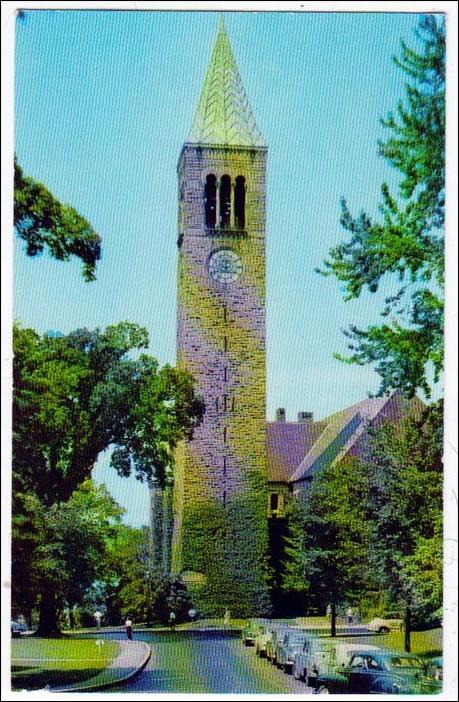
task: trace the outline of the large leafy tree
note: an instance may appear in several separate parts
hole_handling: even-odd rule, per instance
[[[123,511],[115,502],[104,486],[96,487],[89,478],[75,491],[67,502],[56,502],[48,508],[33,494],[16,494],[16,504],[21,501],[23,509],[13,514],[13,529],[12,572],[14,585],[12,594],[13,608],[30,615],[30,610],[44,590],[50,594],[41,603],[42,614],[38,633],[58,633],[57,614],[65,603],[70,609],[75,604],[82,602],[85,591],[99,573],[103,571],[108,541],[113,536]],[[52,623],[54,631],[50,631]]]
[[[392,389],[401,389],[411,397],[419,387],[429,396],[429,373],[432,368],[434,381],[438,380],[443,367],[444,208],[445,200],[445,22],[440,16],[426,15],[421,19],[417,33],[421,47],[417,52],[402,42],[402,57],[394,62],[407,76],[405,100],[399,102],[396,112],[381,121],[389,134],[387,140],[379,142],[379,152],[401,175],[398,197],[391,194],[387,184],[383,184],[379,220],[374,220],[363,212],[357,217],[352,216],[346,201],[342,201],[341,224],[351,237],[330,250],[322,274],[333,275],[344,284],[345,300],[358,298],[364,290],[374,293],[388,276],[397,276],[400,282],[396,293],[388,298],[382,313],[384,321],[364,329],[352,326],[344,332],[348,336],[351,355],[340,360],[361,365],[372,363],[381,377],[380,395]]]
[[[372,559],[371,567],[382,589],[389,593],[394,603],[405,610],[406,650],[410,648],[410,636],[411,619],[423,622],[433,621],[440,611],[442,604],[442,552],[443,466],[442,462],[443,444],[443,408],[440,402],[427,407],[421,418],[409,417],[395,432],[393,425],[387,424],[375,433],[371,443],[371,450],[362,467],[367,476],[370,494],[367,510],[372,527],[371,546]]]
[[[52,335],[39,336],[34,330],[14,328],[13,486],[16,516],[29,523],[33,510],[24,496],[35,496],[46,510],[58,503],[67,502],[81,483],[88,478],[100,452],[113,447],[112,464],[121,475],[127,476],[133,471],[140,480],[165,481],[172,462],[173,449],[180,439],[190,436],[202,417],[203,405],[194,392],[192,378],[186,373],[167,366],[160,369],[156,360],[146,354],[132,355],[148,345],[147,331],[136,325],[123,322],[102,331],[79,330],[66,336]],[[56,619],[47,603],[56,598],[51,582],[41,593],[42,611],[41,631],[55,631]],[[28,546],[33,546],[35,535],[31,527]],[[26,547],[24,536],[21,546]]]
[[[339,603],[357,601],[366,590],[371,588],[372,575],[368,565],[368,545],[372,529],[368,520],[368,481],[363,471],[359,471],[357,459],[349,458],[340,462],[324,467],[314,478],[304,503],[293,504],[289,515],[290,529],[286,551],[288,557],[284,579],[284,588],[304,593],[305,598],[316,597],[316,603],[324,608],[326,604],[332,605],[331,632],[333,637],[336,633],[336,610]]]
[[[405,648],[410,651],[410,632],[412,621],[433,624],[440,613],[442,602],[442,436],[443,423],[441,402],[426,408],[421,417],[410,416],[398,425],[391,422],[370,430],[371,437],[366,455],[358,459],[349,457],[320,470],[315,476],[304,504],[294,507],[291,517],[291,533],[286,550],[289,558],[284,579],[286,588],[303,592],[306,598],[312,593],[319,596],[320,603],[358,602],[368,594],[377,592],[384,593],[388,604],[405,614]]]
[[[101,254],[101,239],[89,223],[72,207],[57,200],[43,184],[25,175],[15,158],[14,171],[14,225],[18,234],[26,243],[26,251],[29,256],[36,256],[46,248],[53,257],[59,260],[68,260],[72,255],[80,258],[83,264],[83,277],[88,281],[94,280],[96,266]]]

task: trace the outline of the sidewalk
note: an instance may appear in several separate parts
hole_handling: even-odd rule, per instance
[[[136,676],[145,666],[151,657],[151,648],[146,642],[122,640],[119,640],[120,651],[118,655],[112,662],[110,666],[95,676],[83,682],[61,687],[53,687],[49,688],[50,692],[75,692],[97,690],[112,686]]]

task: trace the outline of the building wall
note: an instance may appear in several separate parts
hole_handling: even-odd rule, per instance
[[[204,582],[194,592],[201,610],[211,613],[227,608],[249,614],[266,611],[267,501],[265,323],[265,149],[240,149],[232,147],[208,147],[185,144],[179,163],[179,222],[177,348],[177,364],[192,373],[206,406],[204,421],[196,431],[191,442],[184,442],[177,451],[174,484],[174,524],[172,571],[188,573],[190,582]],[[214,174],[219,181],[224,174],[230,175],[233,184],[239,174],[246,178],[246,219],[245,234],[235,230],[209,232],[205,227],[204,186],[207,174]],[[224,287],[209,276],[207,265],[210,255],[219,248],[229,248],[239,255],[244,270],[237,282]]]

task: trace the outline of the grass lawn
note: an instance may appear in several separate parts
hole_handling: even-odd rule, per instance
[[[11,639],[11,657],[12,687],[17,690],[26,689],[40,689],[46,686],[60,686],[87,680],[105,669],[119,652],[119,645],[114,641],[104,640],[103,644],[97,646],[96,639],[49,639],[25,637],[21,639]]]
[[[411,632],[411,652],[422,656],[433,657],[442,656],[442,628],[419,632]],[[404,651],[404,634],[401,632],[391,632],[387,634],[375,634],[371,633],[357,637],[339,637],[340,639],[348,641],[349,643],[370,644],[386,649]]]

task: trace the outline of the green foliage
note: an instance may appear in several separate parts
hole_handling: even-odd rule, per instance
[[[18,591],[24,601],[34,602],[34,588],[39,586],[43,589],[42,603],[49,592],[54,600],[46,616],[56,620],[55,611],[63,594],[59,588],[45,588],[45,573],[49,574],[49,583],[64,583],[66,579],[57,572],[62,544],[59,538],[59,529],[66,533],[72,524],[70,514],[75,514],[74,524],[84,527],[78,520],[83,486],[78,493],[80,502],[75,504],[75,492],[90,475],[99,453],[113,447],[112,464],[123,476],[134,471],[138,479],[164,481],[172,466],[173,449],[180,439],[191,435],[203,412],[202,402],[195,396],[191,376],[167,366],[160,369],[155,359],[143,354],[134,360],[132,352],[149,346],[147,332],[138,325],[122,322],[103,331],[81,329],[66,335],[40,336],[33,330],[14,327],[13,458],[13,487],[15,530],[13,536],[13,549],[17,550],[18,564],[23,573],[33,569],[34,573],[29,586],[21,585],[17,576]],[[92,572],[81,551],[76,550],[80,570]],[[36,535],[48,532],[48,538],[44,545]],[[39,554],[43,566],[35,565]]]
[[[342,461],[324,467],[315,476],[304,503],[291,504],[289,517],[290,531],[286,552],[290,559],[286,567],[284,582],[286,589],[312,594],[319,597],[323,605],[330,602],[357,601],[365,590],[371,586],[371,574],[368,568],[368,545],[370,534],[367,509],[368,497],[368,483],[356,459],[347,458]]]
[[[410,606],[416,623],[427,622],[442,608],[442,473],[443,423],[441,402],[427,407],[421,417],[410,416],[397,426],[392,421],[370,431],[371,439],[367,454],[359,460],[349,457],[316,472],[304,504],[292,504],[289,517],[290,533],[286,550],[289,557],[284,576],[285,587],[290,590],[318,595],[323,606],[328,602],[364,603],[367,612],[379,602],[379,615],[384,613],[381,608],[401,612]]]
[[[192,379],[187,373],[168,367],[159,369],[156,359],[143,354],[136,360],[130,357],[130,352],[148,346],[147,332],[137,325],[121,322],[102,331],[77,330],[66,336],[41,336],[29,329],[14,328],[14,352],[13,469],[14,487],[18,492],[32,491],[46,504],[68,499],[77,486],[89,475],[100,452],[114,446],[112,465],[123,475],[129,475],[133,469],[139,479],[163,480],[172,460],[173,448],[179,439],[190,435],[202,416],[203,406],[194,393]]]
[[[71,206],[59,202],[47,189],[44,185],[25,175],[15,158],[14,193],[14,225],[18,234],[26,243],[26,251],[29,256],[35,256],[47,248],[51,256],[59,260],[68,260],[72,255],[80,258],[83,263],[83,276],[87,282],[95,279],[95,268],[101,254],[101,239],[89,223]]]
[[[43,610],[44,601],[48,596],[53,603],[54,613],[50,613],[49,632],[41,621],[40,625],[44,634],[57,631],[57,612],[66,602],[69,606],[82,602],[85,590],[102,570],[107,539],[112,535],[116,524],[120,521],[123,510],[114,502],[104,486],[96,487],[89,478],[75,491],[67,502],[56,502],[50,506],[45,506],[35,495],[15,494],[15,507],[22,507],[13,514],[12,552],[12,599],[13,609],[25,611],[29,616],[33,606],[40,602]]]
[[[382,427],[373,438],[371,453],[365,462],[370,488],[369,514],[373,525],[372,544],[373,561],[372,565],[382,587],[390,593],[396,603],[410,603],[414,616],[422,619],[427,611],[431,613],[441,608],[442,546],[443,472],[442,456],[443,450],[443,408],[440,402],[427,408],[420,419],[408,418],[397,432],[389,425]]]
[[[267,556],[267,535],[263,522],[265,503],[257,493],[232,500],[226,506],[215,500],[200,500],[183,513],[183,569],[206,574],[205,584],[188,586],[195,606],[205,616],[222,616],[228,608],[233,616],[245,617],[269,614],[270,606],[266,584],[268,575]]]
[[[354,219],[344,199],[342,203],[341,225],[350,235],[349,241],[342,242],[330,250],[323,275],[333,275],[345,285],[345,300],[358,298],[365,289],[374,294],[385,277],[396,275],[400,282],[397,293],[387,299],[382,316],[388,319],[386,323],[370,326],[364,331],[352,325],[345,333],[349,339],[350,356],[339,359],[360,365],[372,363],[381,377],[380,395],[392,389],[400,389],[412,397],[419,387],[429,396],[428,368],[432,366],[436,382],[443,368],[444,195],[445,185],[445,30],[443,17],[424,15],[417,32],[423,48],[417,53],[402,43],[402,58],[393,60],[411,81],[406,85],[405,102],[400,101],[396,115],[390,113],[382,123],[390,132],[389,139],[379,144],[379,152],[401,175],[398,200],[392,196],[387,185],[382,185],[381,221],[375,222],[364,212]]]

